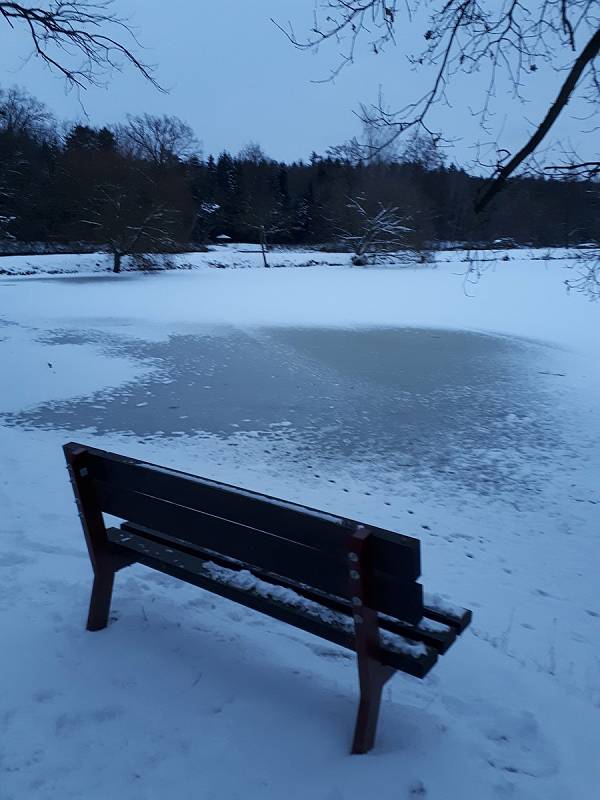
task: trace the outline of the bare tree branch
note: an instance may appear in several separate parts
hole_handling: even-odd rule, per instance
[[[571,268],[575,270],[575,277],[565,280],[565,285],[568,291],[574,291],[579,292],[585,295],[591,300],[597,301],[600,300],[600,248],[592,251],[578,253]]]
[[[584,49],[576,60],[560,90],[558,95],[544,119],[528,142],[502,167],[475,205],[476,212],[482,211],[502,188],[509,176],[514,173],[527,157],[535,151],[552,127],[563,109],[567,104],[585,68],[600,53],[600,28],[591,38]]]
[[[128,23],[113,11],[114,0],[49,0],[45,7],[15,2],[5,2],[0,2],[0,15],[11,28],[24,27],[33,45],[33,53],[51,69],[63,75],[68,84],[81,88],[103,84],[108,72],[122,69],[123,64],[130,64],[157,88],[161,88],[154,77],[152,67],[144,63],[134,52],[139,45]],[[131,45],[126,44],[122,37],[131,40]],[[79,63],[72,65],[73,59],[79,59]]]
[[[395,32],[422,18],[428,9],[430,17],[424,33],[425,47],[409,59],[414,69],[432,67],[434,71],[429,88],[422,96],[391,113],[380,102],[367,111],[363,105],[359,117],[373,125],[377,125],[389,133],[381,146],[386,147],[409,129],[423,129],[439,141],[442,133],[432,131],[429,120],[434,106],[448,102],[447,89],[457,74],[487,74],[488,81],[480,110],[475,112],[485,130],[489,120],[500,74],[506,76],[516,98],[524,100],[525,81],[542,67],[560,72],[568,69],[568,74],[554,102],[528,142],[507,163],[497,164],[493,181],[477,204],[480,212],[527,157],[533,153],[555,123],[577,87],[581,98],[597,106],[600,102],[600,79],[595,64],[600,36],[600,6],[596,0],[439,0],[321,0],[317,5],[314,23],[307,38],[297,36],[292,28],[279,27],[293,44],[300,48],[316,48],[333,41],[343,49],[338,64],[330,73],[330,80],[355,61],[359,51],[359,42],[365,39],[374,53],[379,53],[386,45],[395,43]],[[586,43],[578,56],[571,58],[582,38]],[[582,76],[588,82],[581,87]]]
[[[569,176],[573,178],[577,178],[587,180],[592,180],[600,175],[600,161],[588,161],[588,162],[561,164],[563,165],[551,165],[545,167],[545,171],[557,175]]]

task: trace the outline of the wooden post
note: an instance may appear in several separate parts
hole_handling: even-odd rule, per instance
[[[396,670],[382,664],[379,659],[379,626],[377,612],[369,607],[370,593],[371,569],[368,544],[370,533],[365,526],[358,525],[352,536],[348,555],[351,593],[354,616],[356,647],[360,692],[360,699],[351,754],[363,754],[371,750],[374,745],[383,687]]]

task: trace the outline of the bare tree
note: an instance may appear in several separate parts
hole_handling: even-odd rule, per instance
[[[406,220],[401,216],[398,208],[390,205],[378,204],[374,210],[370,211],[364,198],[350,199],[347,207],[354,218],[352,228],[341,231],[340,240],[343,244],[350,247],[353,251],[352,263],[356,266],[366,266],[374,255],[390,250],[397,249],[405,243],[407,235],[413,230],[405,224]]]
[[[110,72],[121,69],[125,63],[131,65],[148,80],[159,88],[150,68],[135,53],[138,43],[126,20],[114,12],[114,0],[48,0],[37,6],[28,3],[0,1],[0,17],[13,29],[21,28],[33,46],[33,54],[51,69],[63,75],[69,85],[82,88],[103,83]]]
[[[246,207],[241,219],[241,224],[255,235],[259,241],[264,268],[270,267],[267,256],[272,238],[289,231],[287,220],[278,203],[274,203],[270,197],[260,195],[247,200]]]
[[[397,162],[401,160],[400,146],[396,139],[391,140],[387,132],[377,125],[373,124],[369,119],[362,119],[362,136],[354,137],[340,145],[328,148],[327,153],[329,157],[339,159],[354,164],[384,164]]]
[[[522,99],[529,78],[543,68],[556,74],[557,92],[544,117],[536,125],[533,133],[515,154],[500,148],[492,178],[479,197],[475,207],[479,211],[486,207],[512,174],[538,149],[575,93],[595,106],[600,103],[600,80],[596,60],[600,52],[600,14],[597,0],[501,0],[332,0],[324,0],[318,3],[311,35],[304,41],[290,28],[282,30],[297,47],[313,48],[330,41],[342,46],[342,57],[332,72],[332,78],[357,57],[363,38],[375,53],[396,42],[396,33],[423,18],[423,11],[428,10],[430,15],[423,33],[426,46],[410,58],[413,67],[431,69],[433,75],[428,91],[402,108],[390,113],[380,101],[370,108],[362,106],[361,117],[387,132],[385,147],[407,130],[420,129],[435,137],[442,135],[432,129],[430,119],[435,105],[448,102],[447,88],[458,73],[487,73],[488,82],[481,105],[480,117],[483,125],[488,122],[500,74],[507,76],[515,95]]]
[[[156,116],[148,114],[134,116],[128,115],[126,124],[115,126],[114,132],[119,145],[128,155],[148,161],[159,167],[198,155],[199,151],[199,144],[191,127],[176,116]]]
[[[445,160],[444,155],[439,146],[438,140],[427,133],[416,128],[406,141],[401,157],[402,162],[409,164],[416,165],[427,171],[437,170],[443,168]]]
[[[242,161],[247,161],[252,163],[258,165],[269,160],[262,148],[260,144],[254,141],[250,141],[239,150],[238,159]]]
[[[92,233],[93,239],[113,256],[113,271],[118,274],[121,270],[123,257],[137,254],[173,252],[176,247],[178,231],[182,223],[181,214],[169,201],[168,194],[149,177],[139,170],[130,168],[114,170],[112,175],[97,189],[90,205],[85,211],[79,224]]]
[[[17,86],[5,90],[0,87],[0,131],[16,137],[26,136],[35,141],[46,140],[54,137],[53,131],[57,128],[54,117],[44,104],[32,96],[25,90]]]
[[[57,143],[56,122],[46,106],[19,87],[12,87],[6,90],[0,89],[0,133],[3,145],[0,157],[0,238],[13,238],[9,228],[18,221],[14,211],[17,194],[22,202],[31,198],[31,187],[27,181],[23,182],[22,178],[29,168],[29,156],[28,151],[32,143],[38,146],[45,143]]]
[[[269,240],[287,230],[282,220],[276,216],[270,216],[262,217],[253,210],[249,210],[242,220],[245,227],[257,234],[264,267],[269,268],[270,266],[267,255],[270,249]]]

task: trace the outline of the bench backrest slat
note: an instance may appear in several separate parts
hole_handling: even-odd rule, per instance
[[[348,556],[350,541],[358,523],[258,494],[91,448],[83,448],[85,452],[77,460],[91,480],[99,506],[103,512],[181,540],[199,548],[209,550],[329,594],[348,599],[351,593]],[[416,582],[420,572],[419,541],[369,526],[369,559],[373,580],[368,582],[372,589],[367,603],[377,611],[412,622],[419,620],[423,611],[422,587]]]
[[[349,598],[348,566],[344,559],[335,558],[323,551],[227,520],[99,481],[94,481],[94,488],[102,510],[109,514],[172,536],[244,563],[281,576],[342,598]],[[395,577],[375,571],[373,585],[374,591],[368,602],[380,612],[415,622],[421,617],[423,605],[421,585],[413,581],[402,581]]]
[[[358,522],[283,501],[270,497],[172,470],[98,450],[88,449],[87,463],[92,476],[100,480],[159,498],[227,519],[329,552],[333,555],[344,555],[348,549],[348,541]],[[421,575],[420,540],[368,526],[373,534],[372,560],[376,570],[403,578],[417,578]]]
[[[205,479],[97,450],[86,448],[88,452],[86,463],[92,476],[107,483],[120,486],[232,521],[325,551],[334,556],[344,556],[348,550],[348,541],[357,525],[355,521],[328,514],[263,495]],[[417,579],[420,575],[420,543],[416,539],[369,526],[372,536],[372,561],[374,569],[404,579]]]

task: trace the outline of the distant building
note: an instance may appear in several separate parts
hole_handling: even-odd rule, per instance
[[[215,237],[215,242],[218,244],[227,244],[232,242],[232,238],[229,236],[225,234],[220,234]]]

